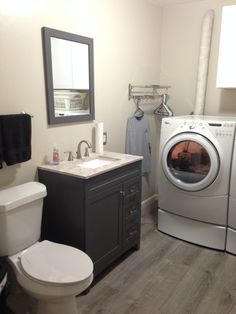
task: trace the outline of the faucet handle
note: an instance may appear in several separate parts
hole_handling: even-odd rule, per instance
[[[68,153],[68,161],[73,161],[73,157],[74,159],[72,152],[73,151],[66,151],[63,153]]]

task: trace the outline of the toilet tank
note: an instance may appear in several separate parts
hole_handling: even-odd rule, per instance
[[[42,215],[43,199],[46,195],[46,188],[43,184],[36,182],[28,182],[20,185],[0,190],[0,256],[9,256],[15,254],[28,247],[39,240],[40,236]]]

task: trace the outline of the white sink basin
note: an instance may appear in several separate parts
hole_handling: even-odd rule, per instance
[[[99,167],[107,165],[115,162],[119,160],[120,159],[115,158],[105,157],[99,157],[97,158],[85,161],[83,161],[77,166],[84,168],[95,169]]]

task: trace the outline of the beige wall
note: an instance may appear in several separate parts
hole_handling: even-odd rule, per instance
[[[193,111],[195,98],[199,51],[201,32],[201,25],[203,17],[209,9],[213,9],[215,14],[211,51],[209,67],[207,92],[206,93],[206,99],[205,114],[212,115],[236,115],[236,90],[222,90],[216,88],[216,80],[218,56],[219,43],[221,20],[221,10],[223,5],[229,5],[236,4],[236,0],[204,0],[200,1],[180,4],[166,7],[163,11],[162,37],[161,46],[161,84],[171,84],[170,95],[170,103],[176,115],[188,114]]]
[[[128,100],[128,83],[137,84],[151,84],[159,82],[159,62],[161,10],[146,0],[64,0],[60,1],[52,0],[42,0],[28,1],[7,0],[1,2],[0,18],[1,22],[0,34],[1,42],[1,56],[0,60],[1,78],[0,91],[1,99],[0,114],[12,114],[24,111],[34,116],[32,120],[32,159],[27,162],[12,166],[0,170],[0,187],[17,184],[36,179],[37,167],[48,156],[52,153],[53,143],[57,143],[62,158],[64,151],[71,150],[75,153],[78,142],[82,139],[92,140],[94,122],[89,122],[48,126],[47,121],[43,63],[41,33],[41,27],[45,26],[93,38],[94,42],[95,72],[95,97],[96,121],[103,121],[108,135],[108,145],[104,148],[111,151],[124,152],[125,132],[127,117],[133,113],[135,107],[133,102]],[[148,184],[144,179],[144,198],[154,194],[154,172]],[[150,115],[153,133],[156,133],[155,128],[154,117]]]

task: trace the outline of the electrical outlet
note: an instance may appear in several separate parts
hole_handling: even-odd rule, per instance
[[[106,145],[107,143],[107,132],[103,132],[103,145]]]

